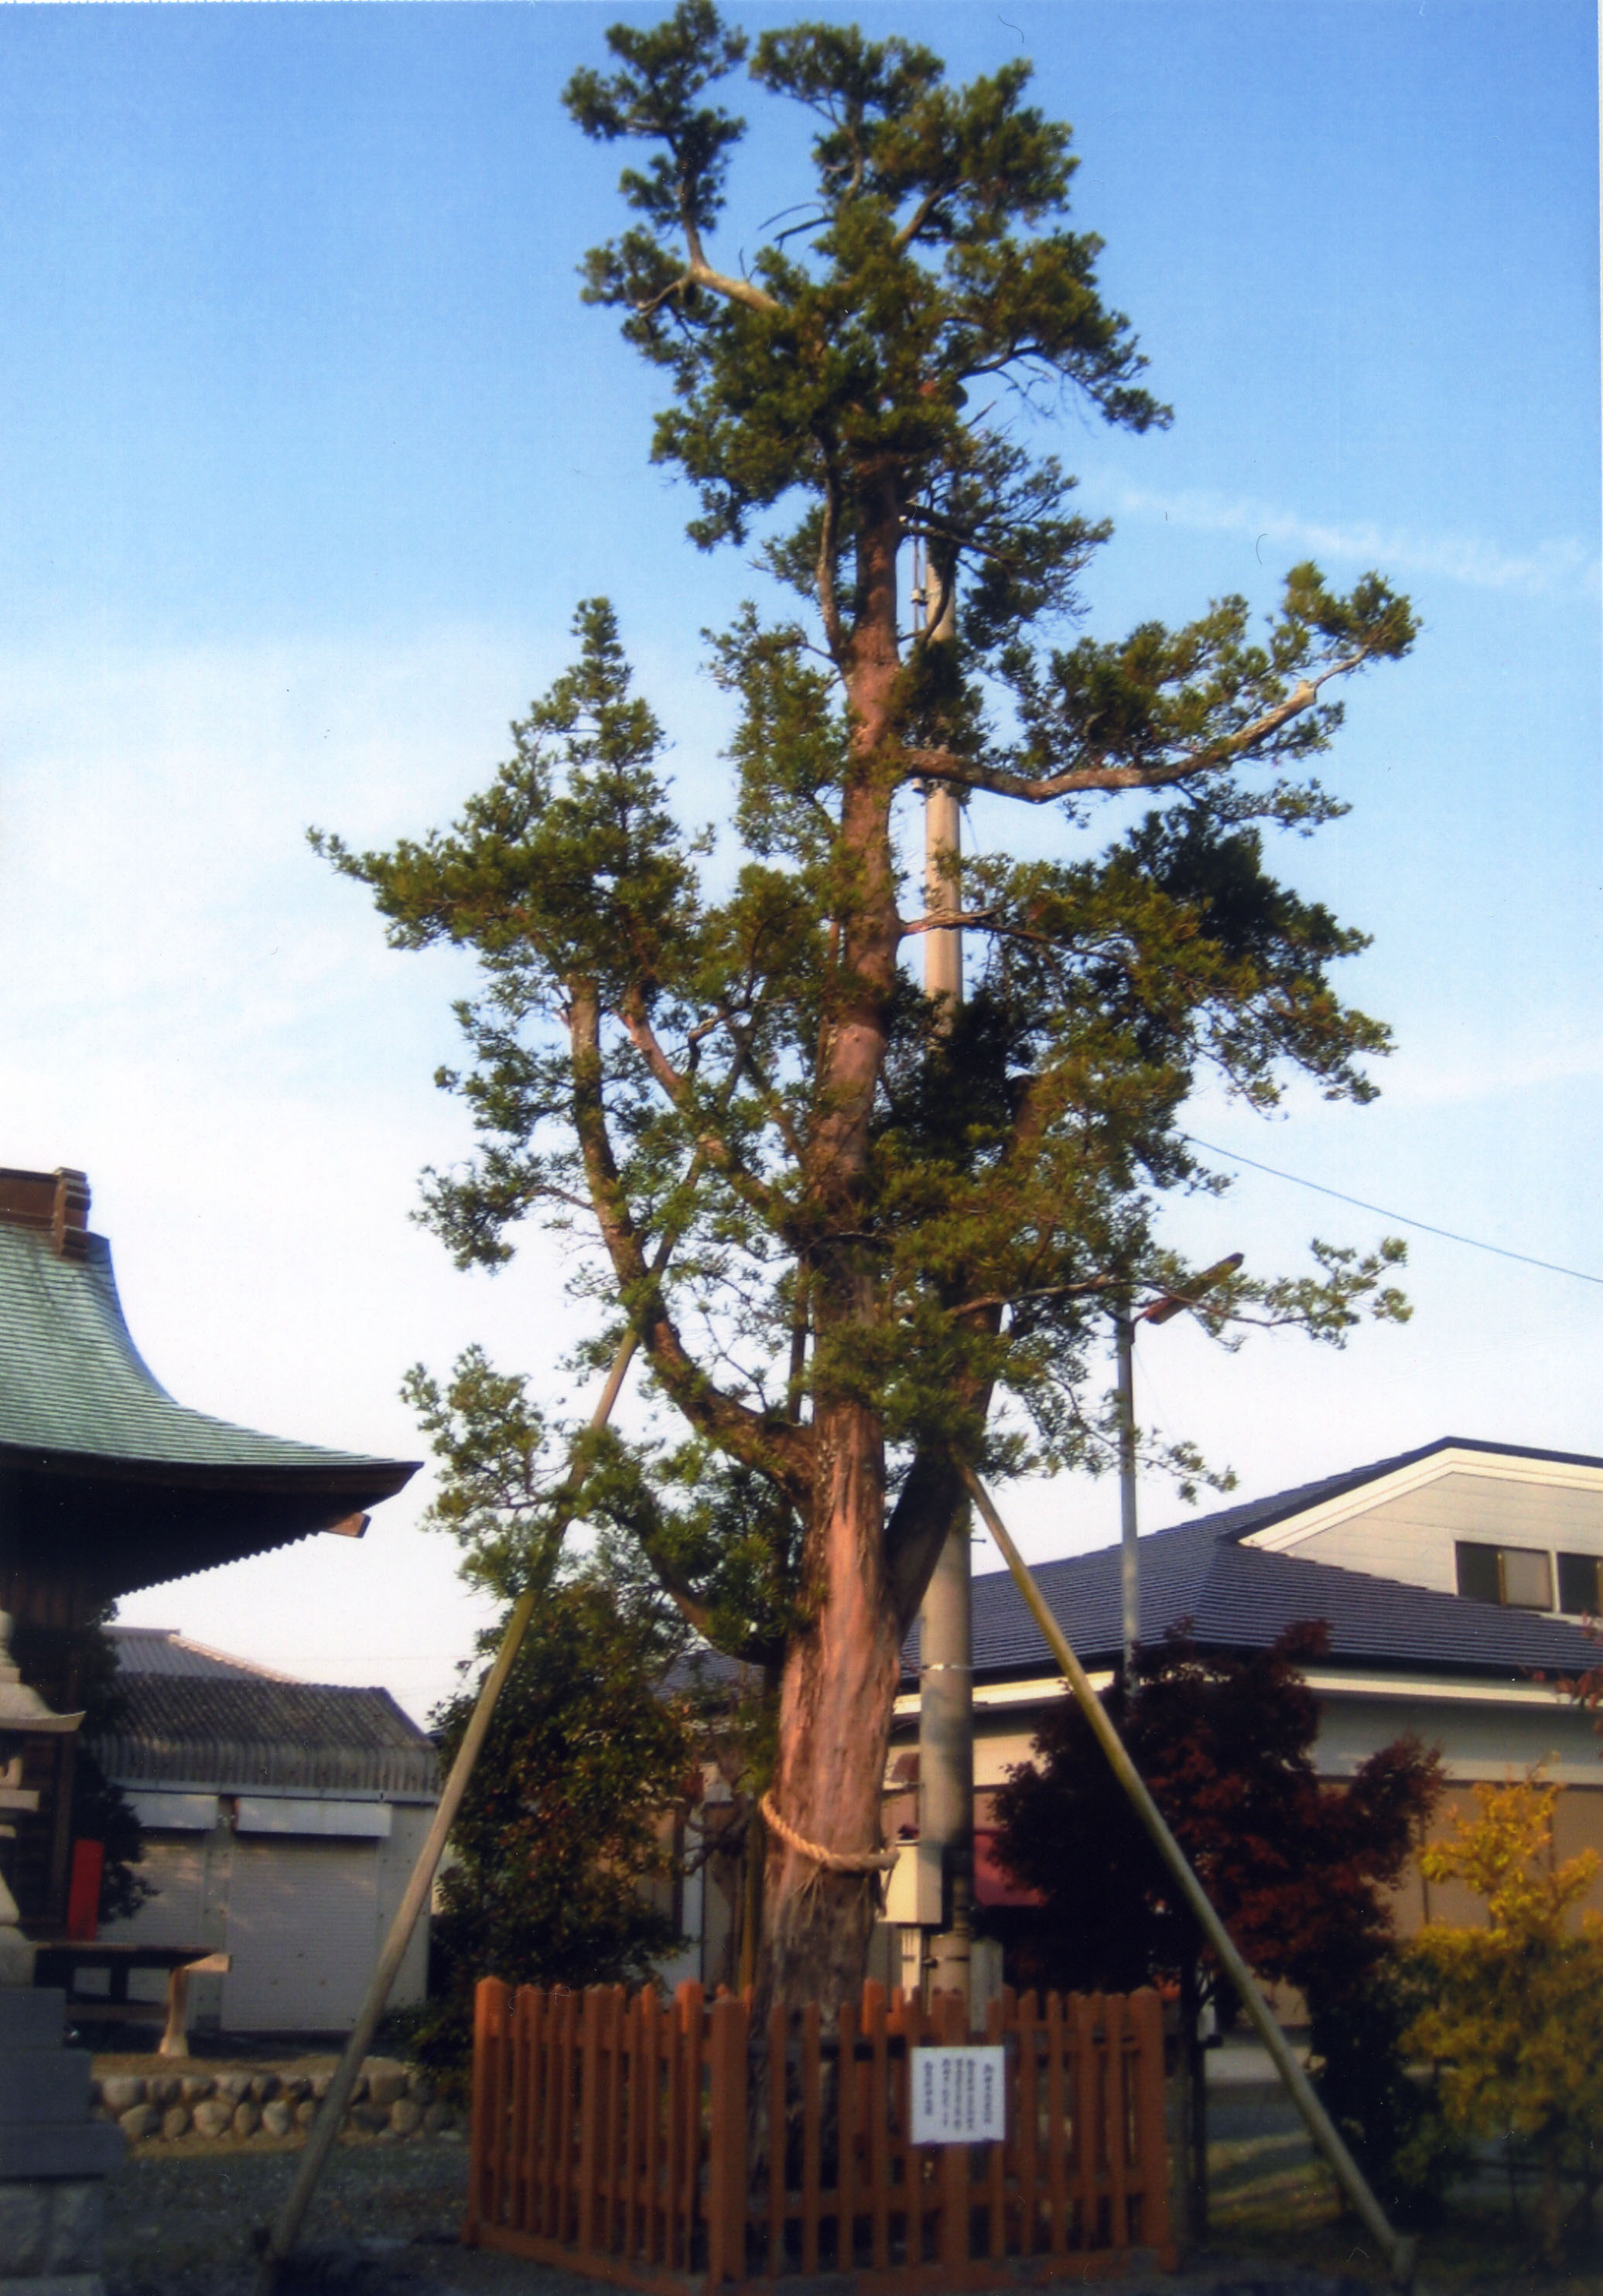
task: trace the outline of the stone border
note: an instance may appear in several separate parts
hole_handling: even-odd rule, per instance
[[[91,2119],[115,2122],[131,2145],[193,2137],[244,2142],[259,2136],[277,2141],[305,2135],[333,2084],[333,2071],[281,2076],[271,2071],[231,2067],[215,2073],[106,2074],[91,2083]],[[460,2143],[465,2134],[465,2112],[438,2098],[428,2073],[392,2059],[367,2058],[358,2079],[341,2133],[393,2143],[432,2136]]]

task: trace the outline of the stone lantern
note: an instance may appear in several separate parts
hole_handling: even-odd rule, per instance
[[[35,1735],[61,1735],[77,1731],[84,1714],[56,1715],[30,1686],[23,1683],[10,1652],[11,1619],[0,1611],[0,1839],[14,1838],[15,1827],[6,1820],[8,1813],[37,1811],[40,1796],[21,1785],[24,1741]],[[36,1949],[21,1933],[18,1907],[4,1877],[0,1874],[0,1986],[31,1986]]]

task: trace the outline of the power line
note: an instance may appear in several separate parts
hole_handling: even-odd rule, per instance
[[[1234,1150],[1227,1150],[1188,1135],[1189,1143],[1205,1152],[1246,1166],[1254,1169],[1420,1231],[1533,1267],[1602,1286],[1603,1276],[1558,1265],[1410,1218],[1263,1163]]]

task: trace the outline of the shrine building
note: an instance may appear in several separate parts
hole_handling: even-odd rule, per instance
[[[337,1451],[250,1431],[181,1405],[163,1390],[141,1357],[123,1316],[107,1240],[88,1229],[88,1182],[75,1169],[43,1173],[0,1168],[0,1608],[14,1620],[13,1650],[26,1678],[59,1713],[78,1707],[74,1636],[119,1596],[324,1533],[360,1537],[372,1507],[402,1489],[419,1464]],[[62,1931],[71,1855],[70,1804],[76,1737],[30,1741],[23,1783],[39,1792],[38,1812],[21,1817],[8,1849],[9,1879],[28,1934],[45,1939]]]

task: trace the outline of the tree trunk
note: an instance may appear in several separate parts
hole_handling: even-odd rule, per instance
[[[881,1849],[881,1795],[903,1636],[886,1559],[886,1473],[882,1417],[835,1384],[831,1355],[850,1364],[853,1334],[871,1327],[877,1311],[877,1274],[853,1264],[874,1106],[888,1043],[901,934],[891,836],[891,788],[881,747],[892,734],[899,663],[897,569],[902,512],[889,480],[877,489],[857,540],[859,611],[846,663],[853,760],[843,798],[842,841],[851,873],[835,1000],[818,1079],[819,1115],[808,1156],[808,1193],[826,1232],[814,1256],[815,1362],[823,1366],[812,1399],[812,1496],[802,1568],[807,1625],[790,1641],[781,1684],[775,1805],[797,1837],[834,1853],[859,1854]],[[826,2013],[859,1995],[879,1894],[880,1872],[834,1873],[771,1832],[764,1882],[764,1938],[756,2005],[818,2004]]]
[[[900,1667],[900,1634],[884,1566],[885,1481],[883,1436],[877,1414],[853,1402],[822,1403],[815,1409],[819,1497],[806,1543],[803,1580],[810,1622],[790,1644],[781,1686],[776,1805],[797,1835],[834,1853],[874,1852],[881,1848],[882,1788]],[[861,1992],[870,1930],[878,1908],[879,1873],[836,1874],[782,1841],[771,1831],[764,1884],[764,1954],[757,1990],[760,2013],[776,1998],[793,2007],[814,2001],[827,2013]]]
[[[1543,2148],[1538,2208],[1541,2259],[1549,2271],[1558,2271],[1564,2260],[1567,2214],[1564,2199],[1562,2174],[1557,2143],[1550,2140]]]

